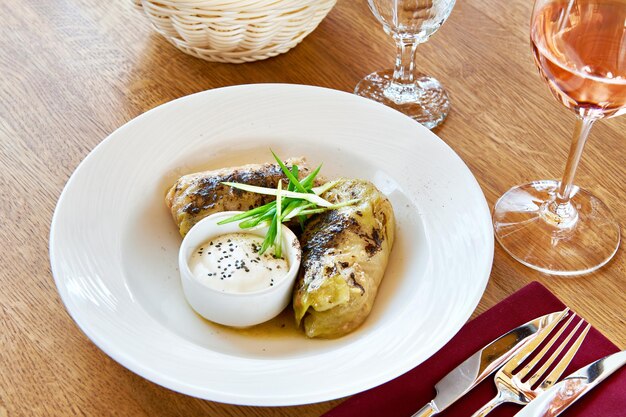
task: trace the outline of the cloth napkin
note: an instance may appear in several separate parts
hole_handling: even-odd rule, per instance
[[[428,360],[400,377],[362,393],[355,395],[328,412],[322,417],[400,417],[409,416],[435,397],[434,385],[444,376],[469,356],[502,334],[539,316],[564,309],[565,305],[541,284],[534,282],[521,289],[465,325],[453,339]],[[563,413],[563,417],[626,417],[626,366],[593,389]],[[563,375],[568,375],[578,369],[619,349],[597,330],[592,327],[580,349]],[[497,393],[492,376],[488,378],[438,416],[445,417],[465,417],[470,416]],[[490,417],[511,417],[521,409],[519,405],[505,404],[492,411]],[[625,313],[616,311],[616,318]]]

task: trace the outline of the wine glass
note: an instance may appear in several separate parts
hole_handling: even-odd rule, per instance
[[[367,76],[359,82],[355,89],[355,94],[375,100],[398,110],[431,129],[442,123],[448,114],[450,106],[446,91],[436,79],[417,72],[415,66],[416,49],[419,44],[427,41],[432,34],[438,30],[451,13],[455,0],[367,0],[370,8],[377,19],[381,22],[386,33],[392,36],[397,45],[397,55],[394,69],[378,71]]]
[[[495,205],[493,218],[496,237],[504,249],[521,263],[545,273],[560,275],[576,275],[592,272],[608,262],[616,252],[620,241],[619,224],[606,205],[596,197],[573,183],[575,173],[591,127],[599,119],[613,117],[626,113],[626,0],[536,0],[531,21],[531,42],[536,64],[555,97],[575,113],[576,121],[571,147],[561,182],[550,180],[536,181],[515,187],[502,196]]]

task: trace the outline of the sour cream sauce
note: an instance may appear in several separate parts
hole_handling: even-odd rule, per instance
[[[219,291],[233,293],[243,293],[259,291],[273,286],[286,276],[289,270],[289,265],[286,259],[276,258],[270,248],[261,256],[259,252],[263,241],[262,237],[246,233],[229,233],[209,240],[197,247],[190,258],[188,263],[191,272],[197,280],[209,287]]]

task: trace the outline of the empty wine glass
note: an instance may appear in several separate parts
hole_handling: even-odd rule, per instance
[[[355,89],[355,94],[375,100],[398,110],[431,129],[442,123],[448,114],[450,106],[447,93],[435,78],[418,73],[415,67],[416,48],[420,44],[427,41],[432,34],[438,30],[451,13],[456,0],[368,0],[370,8],[377,19],[381,22],[386,33],[392,36],[397,45],[397,54],[395,68],[375,72],[362,79]]]
[[[573,183],[575,173],[592,124],[602,118],[614,117],[626,113],[626,0],[536,0],[531,21],[531,42],[536,64],[555,97],[576,114],[576,124],[564,175],[560,182],[551,180],[536,181],[512,188],[497,201],[494,210],[494,225],[496,237],[504,249],[520,262],[542,272],[559,275],[575,275],[591,272],[605,264],[614,256],[620,241],[619,224],[606,205],[596,197]]]

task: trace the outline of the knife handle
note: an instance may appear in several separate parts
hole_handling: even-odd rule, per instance
[[[419,410],[412,415],[411,417],[427,417],[432,416],[439,413],[434,407],[432,401],[431,401]]]

